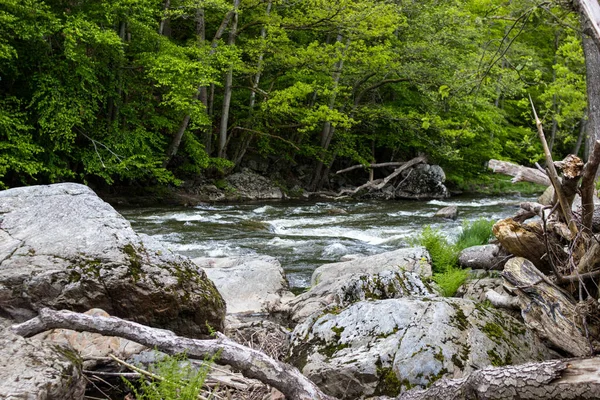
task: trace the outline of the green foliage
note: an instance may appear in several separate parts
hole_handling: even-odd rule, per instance
[[[214,360],[215,359],[207,360],[198,369],[190,363],[184,353],[173,356],[164,356],[150,368],[150,371],[161,379],[153,379],[145,377],[140,377],[137,385],[124,378],[123,379],[128,388],[132,391],[138,400],[197,400],[201,392],[204,382]]]
[[[469,271],[458,267],[458,257],[461,251],[469,247],[480,245],[487,244],[492,237],[492,227],[495,222],[484,219],[479,219],[472,222],[465,221],[462,226],[462,231],[455,243],[451,243],[440,231],[427,226],[422,231],[412,242],[425,247],[431,256],[433,269],[433,279],[440,287],[443,295],[449,297],[454,295],[456,290],[467,280]]]

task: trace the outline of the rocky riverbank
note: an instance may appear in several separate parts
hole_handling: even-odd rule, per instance
[[[483,303],[471,299],[490,287],[463,289],[468,298],[443,298],[430,280],[432,264],[424,248],[410,248],[321,266],[314,272],[311,289],[296,297],[289,291],[283,270],[277,260],[267,257],[200,259],[191,260],[174,254],[149,238],[135,233],[126,220],[85,186],[74,184],[59,184],[0,191],[0,316],[3,322],[0,337],[0,397],[14,399],[25,397],[39,399],[84,399],[83,367],[98,367],[90,358],[112,354],[126,359],[144,348],[135,344],[99,336],[54,332],[28,339],[11,334],[7,327],[35,316],[41,308],[64,309],[82,312],[100,307],[110,314],[189,337],[206,338],[207,326],[247,342],[275,334],[278,356],[286,358],[329,395],[349,399],[383,395],[394,396],[411,388],[426,387],[442,377],[458,378],[489,365],[496,366],[548,359],[556,356],[517,318]],[[112,364],[103,363],[103,371]]]

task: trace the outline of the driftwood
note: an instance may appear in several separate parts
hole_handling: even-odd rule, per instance
[[[396,400],[420,400],[463,399],[494,400],[503,399],[537,400],[598,399],[600,392],[600,358],[589,358],[585,359],[556,360],[495,368],[490,367],[475,371],[465,378],[457,379],[443,379],[436,381],[430,388],[423,390],[412,390],[399,395]]]
[[[345,189],[339,192],[337,196],[339,197],[345,195],[353,195],[363,190],[380,190],[386,186],[391,180],[395,178],[407,169],[415,165],[426,162],[425,157],[420,156],[412,159],[404,163],[393,171],[391,174],[382,179],[370,181],[354,189],[350,190]]]
[[[518,297],[511,296],[499,294],[499,293],[495,291],[490,289],[485,294],[485,298],[492,303],[495,307],[500,308],[513,309],[520,310],[520,303]]]
[[[355,165],[335,172],[336,175],[348,172],[354,170],[362,168],[367,169],[371,169],[385,167],[397,167],[401,166],[406,163],[404,162],[387,162],[383,163],[375,163],[367,165],[366,166],[362,164]]]
[[[543,226],[538,222],[527,223],[527,224],[520,223],[511,218],[507,218],[496,223],[493,227],[493,233],[505,250],[518,257],[524,257],[532,261],[537,268],[544,272],[549,273],[554,271],[555,263],[563,262],[569,257],[562,245],[554,236],[548,236],[544,234]]]
[[[541,338],[546,340],[556,348],[565,351],[574,356],[584,356],[593,353],[593,345],[586,336],[582,310],[569,294],[553,283],[528,260],[520,257],[516,257],[508,261],[502,274],[505,279],[514,287],[514,292],[518,295],[523,318],[527,326],[536,331]],[[589,306],[598,308],[596,304]]]
[[[550,180],[546,174],[536,169],[526,167],[505,161],[491,159],[488,163],[488,168],[492,169],[493,172],[511,176],[513,176],[512,182],[514,183],[524,181],[538,184],[546,186],[550,186],[551,184]]]
[[[230,340],[222,334],[217,333],[217,338],[210,340],[199,340],[180,337],[169,331],[149,327],[115,317],[95,317],[68,311],[56,311],[48,309],[42,309],[37,317],[23,323],[10,327],[13,332],[22,336],[28,337],[47,330],[60,328],[99,333],[104,335],[123,337],[151,348],[155,348],[169,354],[185,353],[190,358],[202,359],[209,357],[217,356],[217,362],[229,365],[241,371],[244,376],[256,379],[279,390],[290,400],[330,400],[334,398],[324,394],[318,387],[295,368],[272,358],[261,352],[248,348]]]

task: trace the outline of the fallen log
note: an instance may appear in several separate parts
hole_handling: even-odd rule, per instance
[[[217,339],[201,340],[179,337],[170,331],[149,327],[115,317],[107,317],[93,316],[67,311],[57,311],[45,308],[40,310],[38,316],[28,321],[11,327],[13,332],[22,336],[28,337],[47,330],[59,328],[99,333],[103,335],[123,337],[141,344],[150,348],[156,348],[160,351],[171,354],[185,353],[189,358],[201,359],[217,356],[217,362],[228,365],[241,371],[244,376],[256,379],[279,390],[290,400],[331,400],[335,398],[325,394],[311,381],[300,373],[298,369],[270,357],[259,351],[240,345],[217,332]]]
[[[509,260],[506,264],[502,274],[506,281],[515,288],[514,292],[518,296],[523,318],[526,325],[538,333],[541,338],[548,341],[554,347],[574,356],[584,356],[593,354],[593,347],[595,343],[591,343],[586,336],[583,321],[584,315],[573,298],[552,282],[528,260],[524,258],[519,257]]]
[[[536,169],[526,167],[505,161],[491,159],[488,163],[488,168],[492,169],[493,172],[511,176],[513,177],[512,182],[514,183],[524,181],[538,184],[546,186],[550,186],[551,182],[546,174]]]
[[[396,400],[428,400],[451,399],[506,400],[510,399],[531,400],[537,400],[598,399],[600,392],[600,357],[582,359],[556,360],[512,366],[498,367],[488,367],[474,372],[465,378],[457,379],[443,379],[436,381],[430,388],[423,390],[412,390],[399,395]]]

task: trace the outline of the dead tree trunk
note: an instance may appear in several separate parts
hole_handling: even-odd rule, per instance
[[[537,400],[597,399],[600,392],[600,358],[595,358],[564,360],[557,360],[496,368],[490,367],[475,371],[465,378],[457,379],[443,379],[436,381],[430,388],[423,390],[412,390],[399,395],[396,400],[424,400],[457,399],[500,400],[504,399]]]
[[[512,182],[514,183],[524,181],[538,184],[546,186],[550,186],[551,184],[550,180],[546,174],[539,170],[504,161],[503,161],[493,159],[489,161],[488,166],[493,172],[511,176],[513,176]]]
[[[171,354],[185,353],[189,358],[205,359],[207,357],[217,356],[217,362],[229,365],[239,370],[247,377],[256,379],[279,390],[290,400],[330,400],[335,399],[321,392],[319,388],[294,367],[273,359],[261,352],[241,345],[230,340],[220,333],[216,339],[208,340],[199,340],[180,337],[169,331],[149,327],[115,317],[96,317],[68,311],[56,311],[48,309],[42,309],[37,317],[21,324],[15,325],[11,328],[13,332],[22,336],[28,337],[47,330],[60,328],[99,333],[103,335],[123,337],[149,347]]]

